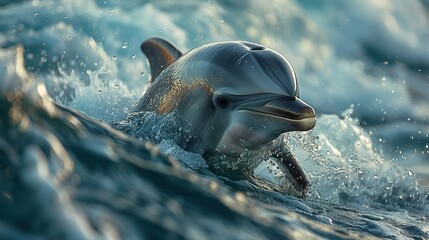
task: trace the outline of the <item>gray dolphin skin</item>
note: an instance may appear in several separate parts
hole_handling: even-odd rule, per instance
[[[168,41],[158,38],[151,38],[142,43],[141,48],[149,61],[151,72],[150,84],[134,111],[154,111],[159,114],[167,114],[173,112],[192,126],[193,139],[187,145],[186,150],[201,154],[206,160],[211,171],[232,179],[252,178],[252,170],[265,158],[276,159],[285,171],[290,185],[284,188],[292,195],[304,197],[309,187],[309,182],[294,156],[285,146],[283,139],[283,133],[291,131],[308,131],[316,125],[315,110],[300,99],[300,91],[295,73],[290,63],[278,53],[266,47],[253,43],[241,41],[222,42],[205,45],[183,54]]]

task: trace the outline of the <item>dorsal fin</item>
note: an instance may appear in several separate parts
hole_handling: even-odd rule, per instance
[[[166,40],[159,38],[151,38],[141,43],[141,49],[148,59],[150,66],[151,74],[151,78],[148,82],[153,82],[160,73],[183,54],[171,43]]]

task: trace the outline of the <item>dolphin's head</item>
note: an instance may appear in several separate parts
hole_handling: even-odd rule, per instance
[[[224,122],[227,127],[222,142],[252,149],[270,142],[283,133],[291,131],[304,131],[312,129],[316,123],[315,112],[313,108],[300,99],[300,91],[295,73],[290,63],[282,56],[276,52],[263,46],[247,42],[235,42],[222,45],[224,49],[223,54],[216,61],[225,72],[221,73],[212,96],[213,104],[217,111],[218,119]]]
[[[249,42],[235,41],[216,43],[205,45],[183,54],[169,42],[158,38],[153,38],[145,41],[141,46],[142,50],[149,59],[153,83],[150,90],[143,96],[138,105],[137,110],[156,110],[160,112],[167,112],[175,109],[194,126],[194,131],[203,141],[201,152],[216,147],[221,143],[229,144],[244,148],[253,149],[270,142],[278,137],[282,133],[290,131],[303,131],[312,129],[316,122],[314,110],[300,98],[300,91],[295,73],[290,63],[278,53],[261,45]]]

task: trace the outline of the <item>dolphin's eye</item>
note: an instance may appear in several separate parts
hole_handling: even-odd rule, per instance
[[[222,109],[227,109],[230,105],[230,103],[228,99],[227,98],[227,97],[220,95],[215,95],[214,98],[214,103],[217,108]]]
[[[256,51],[258,50],[262,50],[266,49],[262,46],[255,46],[250,49],[251,50]]]

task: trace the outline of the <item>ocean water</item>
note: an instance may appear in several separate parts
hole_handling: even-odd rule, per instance
[[[429,239],[429,4],[426,0],[356,1],[234,1],[230,0],[188,1],[51,0],[15,1],[0,1],[0,239],[321,239],[359,239],[364,238]],[[302,98],[317,110],[317,126],[310,132],[288,133],[284,144],[293,152],[309,178],[311,186],[308,196],[302,199],[260,187],[245,180],[233,181],[210,172],[202,156],[182,150],[180,143],[189,137],[190,127],[171,116],[159,116],[153,113],[131,113],[146,88],[150,74],[148,63],[139,48],[142,41],[153,36],[166,38],[184,51],[215,41],[244,40],[263,44],[281,53],[292,63],[298,76]]]

